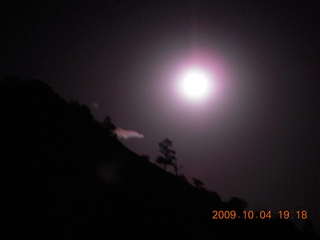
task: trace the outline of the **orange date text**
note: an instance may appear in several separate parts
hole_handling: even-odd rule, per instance
[[[251,210],[247,211],[237,212],[233,210],[229,211],[230,210],[214,210],[213,212],[212,219],[270,219],[274,217],[281,219],[306,219],[308,218],[308,214],[306,210],[298,211],[289,211],[287,210],[283,211],[279,211],[273,215],[271,211],[259,210],[261,211],[253,211]]]

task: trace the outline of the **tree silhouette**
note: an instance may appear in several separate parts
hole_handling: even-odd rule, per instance
[[[164,170],[166,170],[166,166],[171,164],[171,162],[167,159],[161,156],[158,156],[156,161],[159,165],[163,165]]]
[[[203,182],[198,179],[194,178],[192,178],[194,185],[198,188],[202,188],[204,184]]]
[[[230,208],[230,209],[234,210],[238,212],[242,212],[248,205],[248,203],[242,199],[236,197],[232,197],[228,203],[228,204]]]
[[[167,138],[166,138],[160,142],[159,145],[159,152],[162,153],[163,156],[159,156],[156,161],[156,162],[160,164],[160,165],[163,164],[165,170],[166,170],[166,166],[169,165],[173,166],[175,174],[178,175],[178,173],[177,160],[175,156],[176,153],[177,152],[172,149],[173,144],[172,141]]]
[[[113,137],[115,137],[115,133],[114,132],[116,128],[116,126],[112,123],[111,118],[111,117],[107,115],[104,119],[102,123],[102,124],[108,135],[108,136]]]

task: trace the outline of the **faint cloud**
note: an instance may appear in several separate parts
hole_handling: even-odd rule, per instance
[[[144,138],[144,135],[143,134],[139,134],[138,132],[130,130],[125,130],[121,128],[115,128],[117,129],[113,132],[118,136],[116,137],[125,139],[134,138]]]
[[[98,109],[99,108],[99,104],[97,103],[93,103],[90,105],[94,108]]]

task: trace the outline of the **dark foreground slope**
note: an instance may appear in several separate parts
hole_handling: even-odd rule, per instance
[[[1,150],[0,154],[1,200],[1,217],[6,221],[1,227],[1,239],[211,239],[281,239],[317,239],[316,237],[299,231],[291,222],[283,220],[212,220],[212,211],[221,209],[243,211],[244,202],[236,198],[229,202],[222,202],[216,193],[193,187],[182,177],[177,177],[163,170],[127,149],[115,138],[109,136],[108,132],[101,124],[94,120],[88,108],[75,103],[67,103],[56,94],[44,83],[37,81],[28,81],[0,85],[0,136]]]

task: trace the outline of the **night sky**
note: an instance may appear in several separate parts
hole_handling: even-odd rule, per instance
[[[100,121],[108,114],[117,127],[143,134],[144,138],[121,139],[125,146],[137,153],[150,156],[150,161],[154,162],[158,154],[158,142],[167,137],[172,140],[181,171],[188,179],[197,178],[204,182],[206,188],[215,191],[226,201],[235,196],[245,199],[249,204],[247,209],[286,210],[308,210],[310,218],[320,226],[319,188],[320,176],[319,150],[320,116],[319,110],[320,70],[320,1],[314,1],[152,1],[41,1],[2,1],[0,5],[1,31],[0,77],[13,76],[23,79],[39,79],[49,84],[59,95],[67,100],[75,100],[90,107],[93,115]],[[212,72],[217,87],[205,101],[194,103],[184,98],[176,88],[178,72],[196,63]]]

